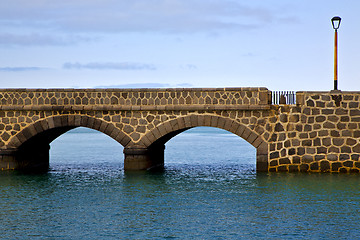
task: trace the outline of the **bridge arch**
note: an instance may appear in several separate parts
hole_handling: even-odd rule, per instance
[[[18,148],[28,141],[40,134],[57,129],[58,131],[51,133],[55,135],[49,137],[53,139],[49,143],[57,137],[69,130],[78,127],[85,127],[97,130],[109,136],[118,142],[125,147],[131,140],[128,136],[117,128],[112,124],[100,119],[88,116],[70,115],[63,115],[59,116],[52,116],[38,121],[31,124],[23,129],[18,133],[10,139],[8,146],[11,148]]]
[[[10,139],[8,145],[8,149],[14,151],[14,161],[16,166],[14,168],[33,172],[42,171],[47,171],[49,167],[49,155],[50,143],[58,137],[68,131],[77,127],[85,127],[97,130],[111,137],[125,147],[131,140],[127,135],[117,128],[114,125],[103,120],[88,116],[68,115],[62,115],[60,116],[52,116],[35,122],[26,127]]]
[[[229,131],[242,138],[256,148],[256,167],[258,171],[268,171],[268,144],[260,134],[241,123],[232,119],[225,117],[208,114],[192,114],[190,115],[176,118],[165,122],[152,129],[142,137],[138,143],[139,146],[143,146],[148,149],[155,149],[155,152],[159,152],[164,149],[164,144],[173,137],[182,132],[190,128],[202,126],[215,127]],[[159,153],[155,156],[159,159]]]

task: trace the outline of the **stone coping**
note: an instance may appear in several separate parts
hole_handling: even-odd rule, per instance
[[[11,105],[7,106],[0,106],[0,110],[9,111],[166,111],[206,111],[229,110],[266,110],[270,109],[270,105],[255,105],[250,104],[246,105],[102,105],[68,106],[58,106],[60,105],[52,106],[46,105],[36,106],[32,105],[22,106]]]

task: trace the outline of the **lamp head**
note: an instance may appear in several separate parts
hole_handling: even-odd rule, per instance
[[[339,29],[341,21],[341,18],[338,16],[336,16],[331,19],[333,28],[336,30]]]

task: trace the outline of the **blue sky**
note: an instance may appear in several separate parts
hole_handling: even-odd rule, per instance
[[[334,16],[339,15],[343,18],[339,31],[339,90],[360,90],[360,69],[359,65],[360,53],[360,28],[359,21],[360,1],[356,0],[250,0],[74,0],[55,1],[51,0],[0,0],[0,83],[0,88],[83,88],[106,87],[266,87],[271,90],[331,90],[333,86],[333,55],[334,33],[330,20]]]

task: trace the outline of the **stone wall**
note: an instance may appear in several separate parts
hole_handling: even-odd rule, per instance
[[[271,107],[275,114],[269,118],[269,122],[266,126],[267,130],[273,132],[269,139],[269,171],[288,171],[292,172],[296,171],[327,172],[360,172],[360,166],[359,156],[360,152],[360,109],[359,105],[360,101],[360,92],[349,92],[334,91],[330,92],[297,92],[297,106],[282,105]]]

